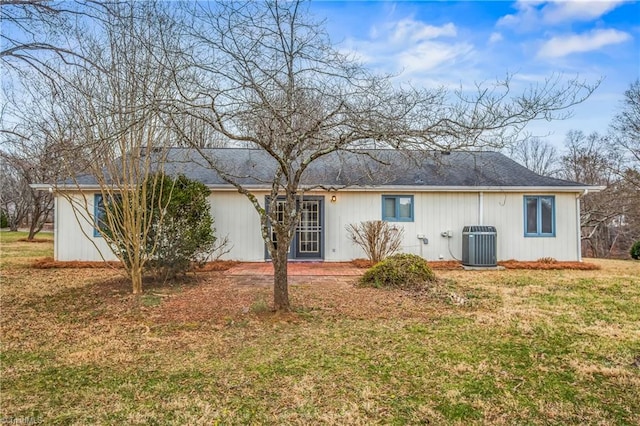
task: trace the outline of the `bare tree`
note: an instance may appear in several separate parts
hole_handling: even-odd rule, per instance
[[[560,165],[560,159],[555,148],[547,142],[537,137],[529,137],[518,143],[509,147],[509,156],[527,168],[538,174],[545,176],[555,176],[559,173]]]
[[[87,18],[90,22],[96,22],[104,12],[102,2],[91,0],[0,0],[0,20],[2,24],[0,32],[0,64],[4,72],[12,71],[19,73],[33,71],[53,84],[65,79],[66,74],[60,71],[59,63],[74,67],[97,67],[96,63],[78,47],[77,39],[87,32],[88,28],[82,25],[83,18]]]
[[[17,230],[17,226],[22,222],[27,222],[29,229],[28,240],[33,240],[36,234],[41,231],[47,218],[51,215],[54,206],[52,193],[35,190],[31,187],[30,183],[44,180],[49,181],[53,176],[48,172],[52,170],[46,162],[48,158],[46,153],[37,153],[35,157],[31,157],[28,150],[10,153],[0,150],[0,155],[7,166],[13,168],[12,177],[7,176],[7,181],[3,181],[3,203],[8,208],[4,209],[15,213],[9,216],[12,230]],[[7,202],[11,203],[13,207],[9,209]],[[5,202],[5,194],[8,194]]]
[[[357,148],[379,145],[401,149],[458,149],[466,147],[501,147],[505,141],[515,139],[530,120],[564,118],[567,108],[584,100],[595,88],[576,80],[563,81],[562,76],[554,76],[519,95],[512,95],[510,77],[492,84],[479,84],[475,93],[395,87],[392,77],[372,74],[358,62],[342,54],[333,47],[321,23],[313,20],[304,2],[253,2],[190,3],[183,15],[192,19],[184,26],[183,49],[191,60],[194,77],[188,84],[184,77],[179,76],[183,99],[182,109],[174,111],[175,116],[190,115],[226,138],[230,144],[248,145],[264,151],[276,166],[274,175],[265,182],[260,176],[239,176],[215,158],[208,158],[211,167],[226,181],[247,197],[259,215],[263,237],[274,264],[274,307],[279,310],[289,310],[287,271],[287,250],[299,220],[302,197],[311,187],[302,183],[309,166],[320,158],[333,152],[347,151],[375,157],[370,151],[366,154]],[[270,187],[268,201],[262,203],[246,185],[247,181],[264,183]]]
[[[567,179],[592,185],[600,185],[606,187],[602,192],[587,194],[583,197],[581,205],[581,218],[582,240],[587,244],[585,251],[596,257],[609,257],[618,246],[630,246],[628,240],[638,233],[632,225],[636,220],[636,216],[633,212],[637,207],[637,201],[629,197],[628,184],[619,176],[622,160],[619,152],[612,150],[609,137],[601,135],[595,132],[587,135],[580,131],[571,131],[567,134],[566,143],[567,152],[562,158],[563,169],[561,176]]]
[[[637,80],[630,85],[629,89],[625,91],[622,110],[615,116],[612,122],[613,138],[614,149],[620,149],[622,157],[626,160],[621,175],[640,192],[640,80]]]
[[[19,226],[28,218],[30,201],[25,195],[28,191],[28,183],[21,178],[19,171],[15,168],[14,164],[8,161],[4,156],[0,156],[0,207],[7,217],[9,228],[12,231],[17,231]]]
[[[51,215],[54,205],[52,193],[35,190],[29,184],[55,182],[66,177],[60,160],[64,150],[62,143],[66,130],[53,120],[49,113],[53,106],[50,97],[41,97],[31,90],[38,86],[42,89],[37,80],[32,80],[30,87],[24,87],[19,90],[19,97],[5,92],[6,103],[1,120],[0,137],[2,144],[0,155],[7,164],[11,166],[19,183],[20,192],[16,194],[25,208],[26,213],[23,219],[29,227],[28,239],[32,240],[42,228],[45,222]]]

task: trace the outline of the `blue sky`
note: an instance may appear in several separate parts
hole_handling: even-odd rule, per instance
[[[429,88],[444,85],[455,88],[470,87],[476,82],[491,81],[513,72],[516,89],[540,82],[554,73],[562,73],[572,77],[576,75],[592,83],[603,77],[601,85],[587,101],[573,109],[573,117],[565,121],[539,122],[529,126],[529,131],[560,147],[568,130],[575,129],[589,133],[593,131],[605,132],[613,115],[620,110],[623,93],[635,79],[640,78],[640,3],[625,1],[549,1],[527,0],[514,2],[500,1],[470,1],[464,2],[442,1],[319,1],[311,3],[311,10],[318,18],[326,18],[326,25],[333,42],[342,50],[355,54],[369,66],[377,71],[399,73],[398,80]]]

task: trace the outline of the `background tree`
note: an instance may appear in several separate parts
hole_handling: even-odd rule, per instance
[[[611,255],[617,244],[626,245],[624,252],[628,247],[626,240],[632,237],[633,230],[628,225],[628,215],[633,207],[624,181],[619,178],[618,170],[621,166],[621,158],[618,152],[612,150],[609,137],[601,135],[596,132],[586,135],[580,131],[571,131],[567,134],[566,145],[566,153],[562,158],[562,178],[591,185],[598,185],[606,187],[602,192],[587,194],[582,198],[581,207],[581,219],[582,239],[586,244],[585,253],[597,257],[607,257]]]
[[[509,156],[527,168],[538,174],[545,176],[556,176],[559,172],[560,167],[559,162],[560,158],[555,147],[538,137],[529,137],[520,142],[508,147]]]
[[[27,219],[29,210],[29,201],[25,195],[29,192],[27,187],[28,183],[21,179],[19,172],[14,165],[5,159],[4,156],[0,156],[0,191],[0,205],[10,231],[17,231],[19,226]]]
[[[74,162],[79,163],[77,155],[72,152],[68,153],[63,145],[66,130],[52,119],[50,112],[53,106],[49,97],[37,96],[26,86],[19,91],[24,95],[18,99],[13,96],[6,96],[4,113],[12,118],[3,121],[0,130],[0,140],[2,144],[0,156],[14,172],[13,176],[18,182],[14,186],[18,191],[15,195],[25,207],[25,213],[21,220],[29,229],[28,239],[32,240],[50,217],[54,207],[53,194],[49,192],[36,190],[30,184],[57,182],[67,177],[62,164],[62,156],[66,154],[66,160],[70,162],[75,158]],[[31,86],[38,85],[38,80],[31,82]]]
[[[8,216],[3,208],[0,208],[0,228],[4,228],[8,227],[9,223],[8,220]]]
[[[265,206],[243,182],[250,180],[212,158],[208,158],[211,167],[250,201],[258,214],[265,242],[274,264],[274,305],[276,309],[289,310],[287,271],[287,251],[299,219],[301,198],[312,187],[302,184],[305,173],[314,161],[332,152],[348,151],[374,157],[371,152],[365,154],[357,148],[381,146],[407,150],[450,149],[469,147],[499,147],[506,141],[515,139],[530,120],[563,118],[566,108],[584,100],[594,88],[575,80],[565,81],[557,75],[519,95],[512,95],[509,77],[490,85],[479,85],[474,93],[397,87],[391,77],[372,74],[362,64],[342,54],[332,46],[322,24],[312,19],[304,2],[265,2],[234,2],[189,4],[183,16],[192,18],[184,27],[183,49],[190,59],[194,77],[189,83],[181,76],[183,103],[176,116],[187,113],[225,137],[232,144],[247,145],[266,152],[275,165],[275,175],[265,183],[257,174],[253,180],[270,185],[268,201]]]
[[[98,65],[77,46],[76,40],[89,30],[80,23],[85,18],[91,21],[99,20],[104,11],[102,7],[103,3],[92,0],[63,1],[55,0],[0,0],[0,19],[2,26],[0,33],[0,64],[6,74],[11,70],[15,73],[34,72],[51,84],[56,85],[58,81],[66,79],[66,73],[60,72],[59,63],[63,63],[69,66],[94,67]]]
[[[627,151],[628,159],[632,167],[637,171],[640,166],[640,80],[635,80],[625,92],[624,96],[622,110],[613,118],[612,127],[617,137],[616,141],[618,145]],[[638,182],[633,183],[639,188]]]

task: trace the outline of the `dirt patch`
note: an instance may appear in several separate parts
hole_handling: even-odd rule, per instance
[[[18,242],[35,243],[53,243],[53,240],[51,239],[35,238],[30,240],[27,238],[21,238],[17,240]]]
[[[261,320],[293,322],[308,320],[313,317],[322,318],[351,318],[355,319],[386,318],[431,318],[435,313],[454,308],[450,295],[439,283],[434,283],[433,288],[420,292],[363,288],[356,286],[357,279],[353,277],[290,277],[290,299],[294,311],[283,315],[273,315],[273,290],[271,277],[230,276],[216,271],[200,275],[198,286],[184,288],[181,292],[168,295],[155,311],[155,321],[159,323],[173,323],[194,324],[202,322],[226,325],[243,321]]]
[[[237,285],[234,279],[225,276],[219,272],[212,272],[202,276],[198,286],[183,289],[183,291],[167,297],[162,305],[156,312],[156,321],[160,323],[169,323],[173,322],[186,323],[214,321],[212,322],[229,322],[253,311],[264,310],[269,310],[269,304],[271,292],[270,288],[265,286],[247,286]]]

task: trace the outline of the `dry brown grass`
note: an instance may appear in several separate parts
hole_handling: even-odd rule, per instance
[[[640,424],[640,369],[634,365],[640,355],[640,262],[591,260],[600,270],[518,270],[486,271],[438,270],[439,283],[428,291],[418,293],[355,287],[356,277],[290,277],[293,312],[286,314],[271,313],[272,277],[229,276],[222,272],[200,272],[188,281],[172,284],[148,283],[142,296],[131,296],[128,282],[113,269],[33,269],[16,257],[2,266],[1,331],[2,419],[36,417],[44,424],[534,424]],[[15,253],[34,246],[18,242]]]

